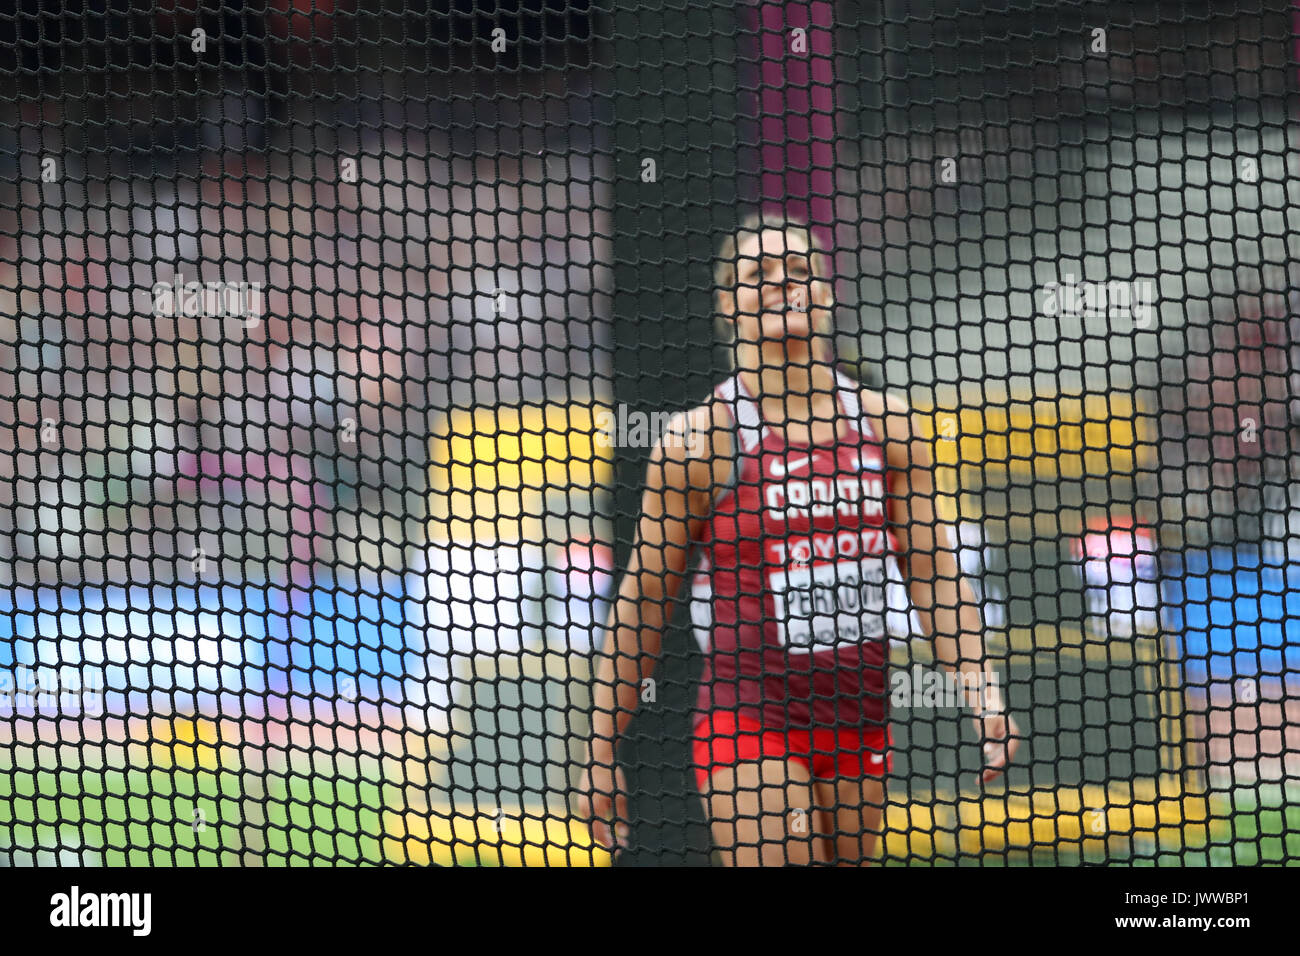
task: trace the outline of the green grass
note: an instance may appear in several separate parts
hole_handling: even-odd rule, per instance
[[[1195,865],[1231,866],[1238,865],[1300,864],[1300,787],[1285,788],[1276,784],[1263,784],[1253,788],[1240,788],[1228,794],[1234,810],[1225,832],[1212,837],[1210,846],[1204,851],[1204,862]]]
[[[171,767],[36,766],[32,748],[0,751],[0,848],[17,866],[55,861],[115,866],[316,865],[370,865],[382,863],[381,831],[382,793],[375,771],[353,762],[349,772],[330,761],[330,772],[254,774],[242,769],[202,769]],[[1263,784],[1220,794],[1232,806],[1228,818],[1216,822],[1209,845],[1200,847],[1156,846],[1154,837],[1140,838],[1102,854],[1066,844],[1034,851],[990,854],[935,861],[932,865],[1071,866],[1083,863],[1143,866],[1217,866],[1300,863],[1300,788]],[[891,859],[885,865],[907,865],[907,861]]]
[[[84,768],[51,770],[10,766],[0,772],[0,841],[17,866],[50,861],[58,854],[64,862],[74,862],[77,849],[85,852],[83,863],[113,866],[320,865],[380,864],[380,786],[365,780],[284,775],[255,775],[241,770]]]
[[[269,801],[267,865],[354,865],[382,863],[380,786],[369,781],[291,776],[277,796]]]

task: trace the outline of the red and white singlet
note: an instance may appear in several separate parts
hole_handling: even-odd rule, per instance
[[[701,556],[692,586],[692,621],[705,658],[697,704],[699,714],[730,710],[771,730],[823,727],[883,727],[887,713],[886,673],[889,637],[908,635],[910,614],[897,560],[897,544],[886,525],[886,472],[884,451],[862,409],[858,386],[843,374],[837,375],[839,415],[836,443],[817,447],[786,442],[763,423],[758,404],[736,376],[717,387],[716,396],[728,406],[736,427],[735,465],[729,486],[720,493],[696,548]]]

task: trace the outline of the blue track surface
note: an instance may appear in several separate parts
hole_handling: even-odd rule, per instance
[[[257,585],[12,589],[0,592],[0,671],[78,667],[101,682],[109,697],[130,708],[138,693],[179,690],[196,694],[205,702],[236,693],[402,700],[404,680],[424,675],[425,632],[422,603],[409,598],[399,576],[353,575],[343,580],[319,576],[311,586]],[[1250,677],[1283,681],[1300,693],[1300,564],[1285,567],[1263,563],[1256,552],[1217,550],[1185,553],[1168,560],[1162,587],[1166,625],[1180,640],[1186,679],[1193,684]]]
[[[197,586],[12,589],[0,592],[0,672],[11,674],[75,668],[84,680],[97,682],[108,696],[108,712],[119,712],[115,703],[135,713],[142,695],[177,690],[197,695],[200,705],[237,693],[401,700],[402,679],[423,674],[423,607],[407,598],[399,576],[374,576],[335,581],[318,576],[312,586]]]
[[[1300,585],[1300,565],[1281,566],[1264,563],[1257,552],[1219,549],[1186,553],[1168,563],[1163,588],[1167,626],[1180,637],[1186,661],[1185,679],[1194,684],[1251,677],[1287,683],[1294,690],[1300,690]]]

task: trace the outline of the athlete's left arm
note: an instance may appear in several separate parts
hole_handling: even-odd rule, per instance
[[[932,638],[935,660],[949,671],[959,673],[983,746],[986,763],[982,778],[986,783],[1001,773],[1019,747],[1019,729],[1006,710],[997,676],[989,661],[980,612],[972,589],[959,570],[954,529],[937,514],[933,459],[921,420],[899,397],[885,395],[880,413],[884,420],[889,478],[887,511],[900,548],[900,564],[923,631]],[[881,396],[877,392],[875,405],[880,406]]]

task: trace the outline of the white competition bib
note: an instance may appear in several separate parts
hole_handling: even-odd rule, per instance
[[[773,596],[778,636],[781,644],[793,651],[815,652],[884,637],[886,630],[886,599],[887,576],[884,558],[876,556],[856,560],[814,565],[797,565],[769,574],[768,585]]]

